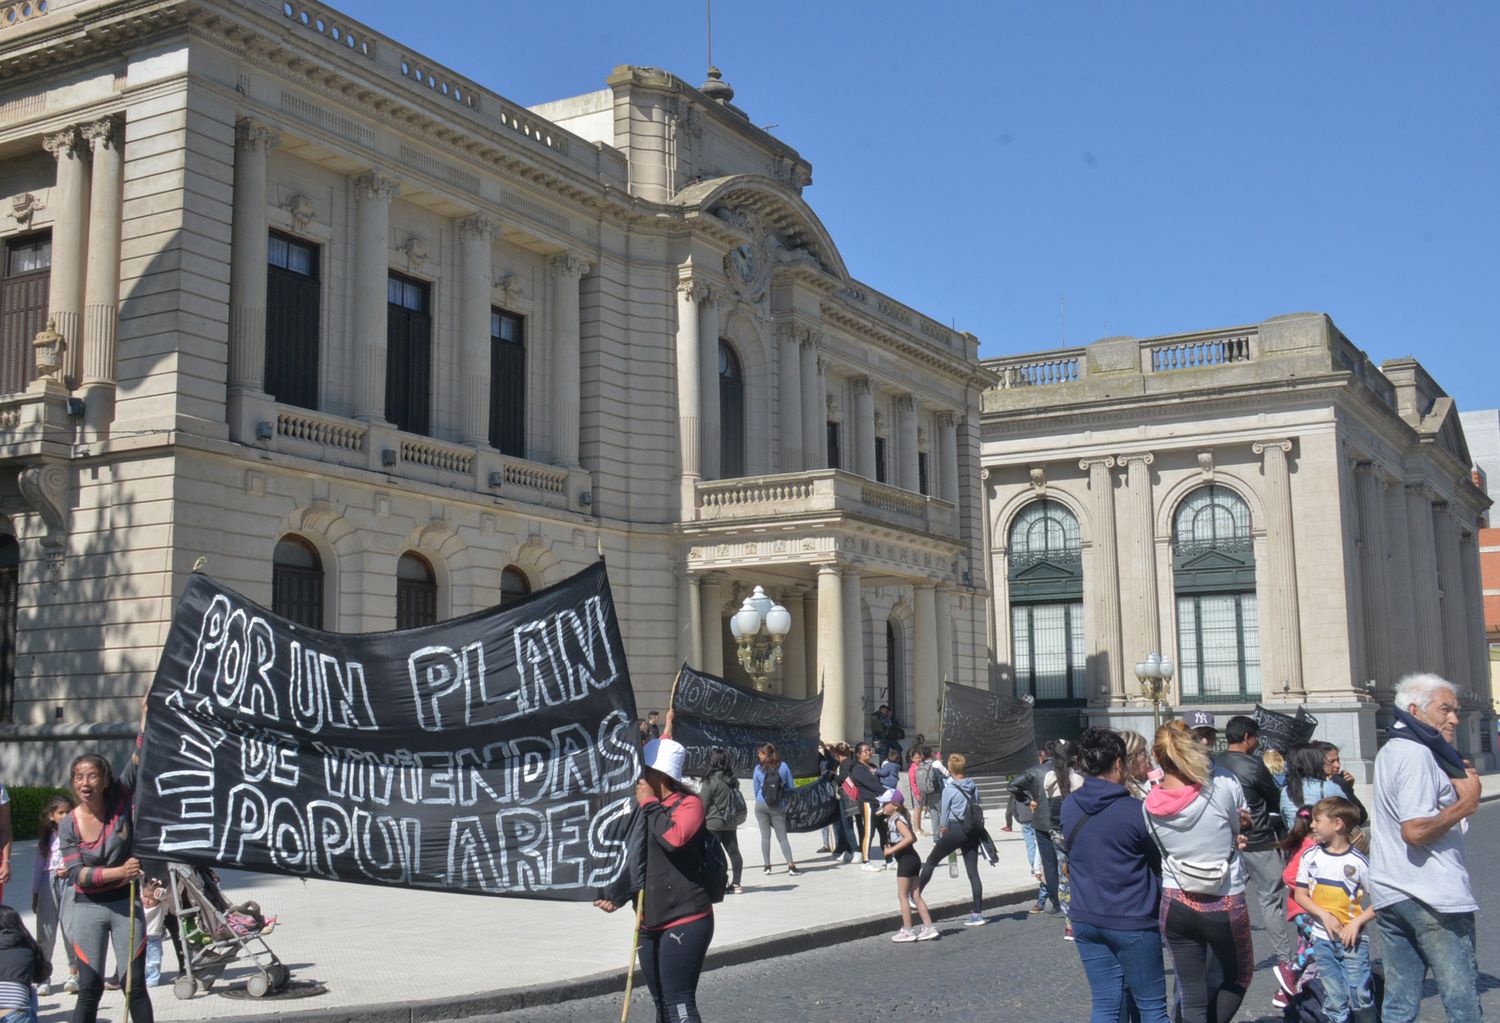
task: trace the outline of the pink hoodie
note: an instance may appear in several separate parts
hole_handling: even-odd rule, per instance
[[[1193,802],[1201,794],[1201,785],[1193,784],[1172,790],[1158,785],[1152,789],[1145,800],[1145,809],[1154,816],[1165,817],[1176,815]]]

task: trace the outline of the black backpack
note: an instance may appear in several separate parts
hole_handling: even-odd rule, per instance
[[[762,780],[761,799],[770,808],[774,809],[779,807],[785,795],[784,787],[780,772],[779,764],[774,772],[765,772]]]
[[[748,808],[743,795],[739,789],[737,781],[726,779],[728,816],[725,822],[732,828],[737,828],[745,824],[748,817]]]
[[[700,857],[700,881],[712,903],[717,904],[724,900],[728,885],[729,875],[729,864],[722,844],[714,833],[706,827],[701,827],[698,833],[698,849]]]

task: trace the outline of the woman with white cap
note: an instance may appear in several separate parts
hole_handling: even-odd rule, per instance
[[[644,865],[634,864],[635,891],[610,891],[610,898],[596,900],[595,905],[607,913],[629,903],[636,890],[645,889],[639,951],[642,974],[655,1003],[658,1021],[702,1023],[695,1003],[698,981],[714,931],[713,902],[707,885],[709,865],[704,857],[702,835],[706,814],[702,800],[681,786],[687,749],[670,738],[674,716],[669,711],[663,736],[647,743],[642,752],[643,776],[637,783],[636,796],[644,826]]]

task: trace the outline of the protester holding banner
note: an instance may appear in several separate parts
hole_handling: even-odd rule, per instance
[[[69,777],[78,805],[59,827],[59,846],[68,879],[75,889],[66,929],[79,958],[79,991],[73,1014],[73,1023],[94,1023],[104,987],[103,967],[107,950],[112,946],[119,970],[128,972],[129,1010],[132,1023],[153,1023],[154,1015],[145,980],[145,933],[143,909],[133,883],[144,875],[135,853],[132,807],[139,768],[138,751],[117,779],[105,757],[87,753],[73,760]],[[146,704],[142,700],[141,731],[146,725]]]
[[[787,838],[786,801],[795,784],[789,767],[780,760],[775,744],[765,743],[758,751],[759,762],[755,768],[752,779],[755,802],[755,813],[760,833],[763,865],[763,874],[769,876],[772,872],[770,861],[770,843],[773,830],[779,844],[790,876],[800,876]]]
[[[700,834],[707,820],[703,802],[682,787],[686,749],[670,738],[672,719],[669,712],[665,737],[650,741],[642,751],[644,770],[635,790],[645,831],[641,854],[645,862],[635,863],[626,883],[612,889],[594,905],[608,913],[630,903],[635,895],[634,886],[644,891],[640,933],[639,957],[642,974],[656,1006],[658,1020],[672,1020],[678,1023],[702,1023],[695,1003],[698,981],[714,931],[713,896],[709,887],[711,869]]]
[[[707,772],[701,787],[701,797],[706,807],[706,823],[724,848],[731,867],[730,893],[740,894],[744,891],[741,884],[743,861],[737,838],[737,828],[745,822],[746,806],[735,775],[732,755],[724,748],[714,748],[710,753]]]
[[[884,870],[886,865],[875,841],[875,827],[879,796],[885,791],[876,774],[873,744],[860,742],[855,751],[855,762],[850,772],[850,779],[858,793],[858,829],[861,839],[861,857],[865,861],[862,869],[873,871]]]

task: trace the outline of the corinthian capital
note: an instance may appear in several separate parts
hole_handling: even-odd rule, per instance
[[[854,378],[851,382],[853,392],[857,395],[862,395],[871,393],[872,389],[872,383],[869,377],[864,376]]]
[[[683,276],[678,279],[676,286],[678,293],[691,302],[701,302],[707,299],[709,292],[709,288],[703,280],[692,276]]]
[[[942,429],[952,429],[956,427],[957,423],[957,415],[951,411],[942,411],[937,414],[935,418],[937,426]]]
[[[909,393],[904,393],[896,396],[895,401],[895,406],[898,411],[902,413],[910,413],[915,411],[916,405],[915,397]]]
[[[375,172],[371,172],[355,178],[354,185],[356,198],[361,202],[378,200],[388,202],[399,194],[400,182]]]
[[[81,132],[84,138],[88,140],[94,150],[105,149],[119,149],[123,138],[122,123],[118,116],[111,116],[81,125]]]
[[[493,220],[480,214],[476,214],[466,218],[459,223],[458,227],[461,238],[468,240],[490,241],[499,233],[499,225]]]
[[[551,273],[554,277],[567,277],[575,279],[580,278],[590,270],[590,264],[581,257],[574,254],[565,252],[552,256],[549,260],[548,266]]]
[[[70,126],[52,134],[44,135],[43,142],[45,150],[56,158],[61,159],[65,157],[78,157],[82,155],[84,150],[82,137],[77,128]]]
[[[279,131],[261,122],[246,118],[236,122],[235,131],[237,148],[249,150],[270,150],[279,146],[280,138]]]

